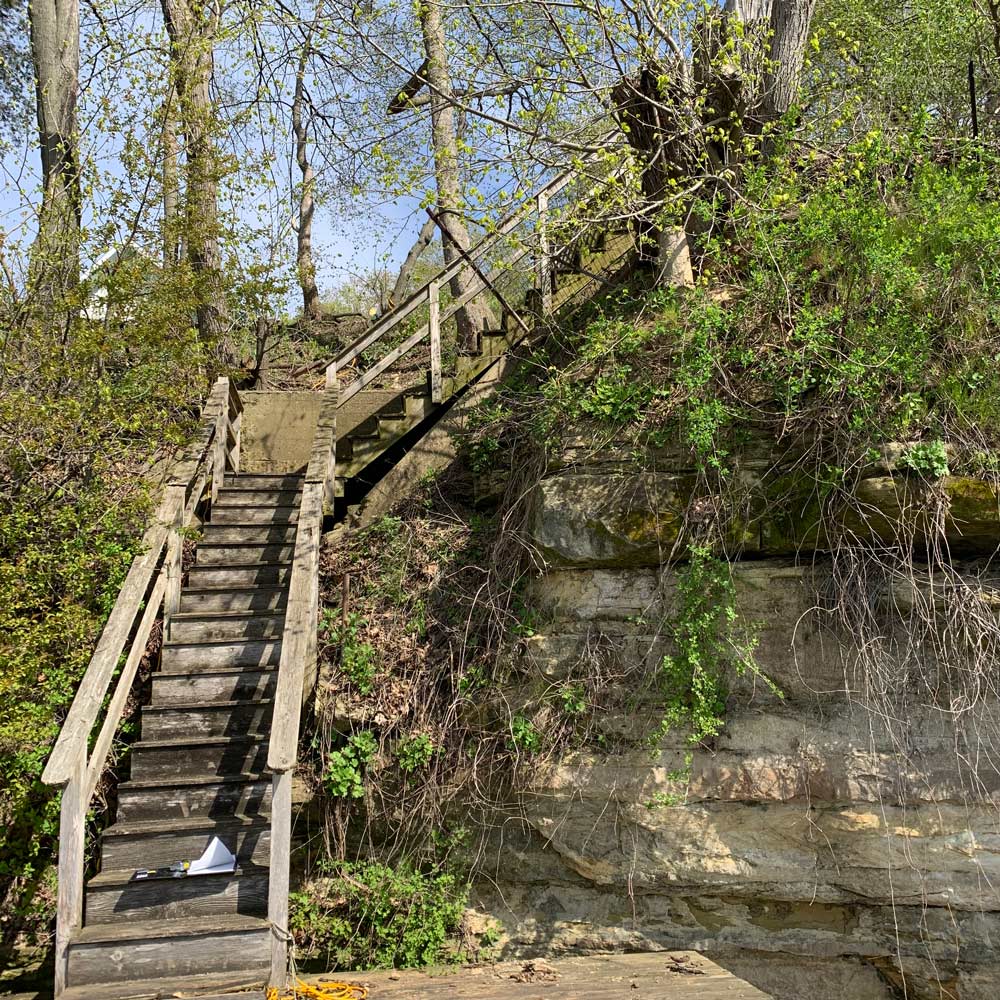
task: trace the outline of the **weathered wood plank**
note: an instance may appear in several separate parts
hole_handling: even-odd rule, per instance
[[[441,341],[439,284],[435,281],[431,281],[428,286],[429,322],[431,374],[431,399],[434,404],[442,403]]]
[[[89,797],[85,798],[87,778],[85,768],[85,746],[79,750],[71,764],[61,801],[58,867],[58,881],[54,991],[57,998],[69,984],[69,952],[72,938],[82,925],[84,893],[84,862],[85,840],[84,824]]]
[[[668,951],[655,953],[599,956],[529,962],[508,962],[492,966],[425,972],[341,972],[325,977],[307,976],[309,983],[328,979],[363,984],[380,1000],[407,1000],[419,996],[423,1000],[531,1000],[592,1000],[597,996],[614,1000],[766,1000],[769,996],[695,952]]]
[[[290,937],[288,930],[288,904],[291,832],[292,787],[293,777],[292,770],[274,773],[271,809],[270,856],[268,898],[268,921],[271,929],[269,986],[283,990],[287,984],[288,948]]]

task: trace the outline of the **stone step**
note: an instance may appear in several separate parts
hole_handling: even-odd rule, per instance
[[[288,591],[286,587],[268,586],[225,589],[186,589],[181,592],[180,610],[182,614],[192,613],[199,614],[222,611],[270,611],[283,610],[287,604]]]
[[[216,669],[207,668],[181,673],[165,673],[161,671],[152,675],[152,703],[154,708],[165,708],[196,703],[203,704],[224,704],[236,701],[248,703],[261,702],[273,699],[277,681],[277,666],[259,668],[235,667]]]
[[[135,780],[145,781],[217,776],[262,772],[267,766],[268,734],[247,733],[239,736],[200,737],[187,736],[156,740],[143,739],[132,746],[131,777]]]
[[[270,848],[270,824],[268,819],[260,817],[244,817],[236,815],[213,820],[183,818],[167,822],[117,822],[101,833],[101,861],[105,869],[133,871],[138,868],[166,866],[180,860],[191,860],[200,857],[213,837],[218,837],[237,857],[241,863],[268,864]]]
[[[139,820],[167,820],[179,818],[224,818],[238,813],[250,816],[269,815],[271,796],[271,780],[267,775],[249,774],[163,780],[131,780],[120,784],[117,819],[121,822],[131,822]]]
[[[103,871],[88,882],[86,893],[86,922],[88,926],[140,919],[145,921],[240,915],[264,917],[267,911],[268,868],[248,864],[233,874],[202,875],[176,879],[130,882],[132,871]]]
[[[226,487],[220,488],[215,505],[216,510],[220,507],[251,506],[288,507],[297,507],[301,500],[301,487],[295,489],[269,488],[245,486]]]
[[[166,631],[167,641],[171,643],[219,642],[247,639],[280,639],[283,633],[285,616],[283,611],[217,611],[204,613],[196,612],[177,613],[168,617]]]
[[[297,525],[290,523],[262,524],[208,523],[203,528],[202,539],[198,544],[220,545],[232,543],[281,544],[293,543],[296,535]]]
[[[141,730],[143,737],[150,740],[161,740],[186,736],[194,738],[207,738],[255,733],[265,734],[269,732],[273,705],[271,701],[233,701],[211,703],[183,703],[164,706],[152,705],[143,707]]]
[[[217,503],[211,512],[210,525],[249,524],[284,524],[297,522],[299,515],[299,507],[291,505],[279,506],[267,504],[230,504],[224,505]]]
[[[220,566],[192,566],[188,571],[188,588],[199,591],[213,589],[229,590],[235,588],[278,587],[285,588],[289,585],[291,573],[291,560],[283,562]]]
[[[246,638],[215,641],[178,641],[170,639],[164,642],[161,654],[161,673],[172,673],[187,672],[194,669],[217,669],[237,667],[277,666],[280,660],[281,639],[275,638]]]
[[[100,997],[170,996],[177,992],[182,977],[205,976],[204,982],[257,984],[268,968],[270,932],[266,919],[239,916],[215,917],[180,920],[123,921],[119,923],[87,926],[75,934],[70,946],[68,987],[101,986]],[[160,980],[163,985],[154,993],[148,980]]]
[[[196,551],[196,565],[201,566],[229,566],[276,562],[290,562],[294,554],[294,544],[242,542],[232,542],[216,544],[202,541],[198,545]]]

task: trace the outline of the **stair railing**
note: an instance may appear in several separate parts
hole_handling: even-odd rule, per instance
[[[296,764],[302,706],[314,688],[317,677],[317,633],[319,609],[319,559],[324,508],[333,504],[336,470],[336,414],[338,406],[338,391],[335,376],[322,399],[309,462],[304,480],[296,531],[268,753],[268,766],[272,773],[270,853],[268,892],[268,919],[271,931],[271,970],[268,985],[282,989],[286,984],[290,935],[288,931],[288,903],[291,838],[292,784]]]
[[[543,318],[553,311],[552,280],[554,257],[550,237],[549,203],[571,183],[589,177],[584,168],[600,159],[593,155],[581,168],[564,172],[539,189],[522,207],[499,222],[471,250],[460,252],[458,259],[447,265],[340,353],[326,367],[326,386],[333,386],[338,371],[343,371],[366,351],[393,331],[424,305],[428,310],[428,321],[352,381],[340,388],[339,405],[343,405],[426,339],[430,341],[430,378],[432,403],[442,403],[441,328],[443,324],[484,292],[492,292],[506,305],[485,262],[500,248],[503,240],[534,219],[534,240],[509,252],[503,259],[504,270],[510,271],[527,256],[534,253],[538,311]],[[466,291],[441,311],[440,289],[461,273],[472,271]],[[584,201],[623,175],[629,169],[627,160],[599,180],[579,200]],[[525,333],[528,328],[516,313],[514,317]],[[444,222],[431,212],[440,225]]]
[[[184,531],[199,524],[198,513],[207,489],[214,501],[228,471],[239,471],[242,407],[238,394],[227,378],[218,378],[203,409],[201,431],[168,481],[164,496],[141,540],[140,551],[131,564],[42,774],[44,784],[62,787],[59,839],[54,993],[57,998],[67,987],[69,945],[83,921],[85,865],[85,824],[88,807],[100,781],[153,628],[161,613],[166,617],[176,612],[179,604]],[[94,733],[111,686],[115,684],[98,730]]]

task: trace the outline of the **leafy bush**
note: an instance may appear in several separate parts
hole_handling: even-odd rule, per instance
[[[900,459],[901,466],[929,479],[940,478],[949,475],[949,465],[947,452],[944,444],[941,440],[937,440],[916,445],[904,452]]]
[[[326,955],[328,966],[364,968],[414,968],[462,959],[458,948],[450,948],[467,902],[467,889],[455,876],[437,869],[423,871],[405,862],[395,868],[372,862],[330,862],[326,873],[290,897],[290,926],[299,948],[307,956]]]

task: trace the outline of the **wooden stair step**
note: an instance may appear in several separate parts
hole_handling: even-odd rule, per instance
[[[128,981],[111,984],[101,984],[100,997],[109,1000],[161,1000],[175,995],[203,1000],[265,1000],[265,989],[253,987],[261,986],[266,978],[266,970],[257,968],[223,973],[216,973],[160,979]],[[61,995],[61,1000],[94,1000],[94,985],[67,988]],[[238,998],[232,995],[238,991]]]
[[[173,672],[158,671],[152,675],[152,705],[157,709],[193,704],[226,704],[238,701],[250,704],[268,701],[274,697],[277,680],[277,663],[259,667],[244,666],[200,667],[195,664]]]
[[[218,836],[240,861],[266,865],[269,859],[270,837],[270,820],[264,817],[237,814],[216,819],[182,818],[166,821],[161,820],[128,822],[120,821],[105,829],[101,835],[101,861],[105,868],[132,871],[138,868],[166,866],[180,860],[199,858],[213,837]]]
[[[180,614],[192,613],[201,614],[219,611],[281,611],[287,606],[288,588],[279,586],[261,586],[259,587],[235,587],[228,589],[216,588],[198,589],[186,588],[181,592]]]
[[[299,507],[295,505],[251,504],[223,504],[217,502],[211,512],[210,525],[249,524],[280,524],[297,523],[299,516]]]
[[[119,784],[118,819],[122,821],[169,819],[185,817],[221,818],[237,813],[249,815],[269,815],[272,785],[270,778],[258,772],[245,774],[176,779],[132,780]]]
[[[192,566],[188,571],[188,588],[200,591],[215,589],[228,590],[234,588],[254,588],[262,586],[287,588],[290,582],[291,570],[291,560],[268,562],[258,562],[243,564],[231,564],[223,566]]]
[[[193,667],[210,669],[249,666],[277,666],[280,659],[281,638],[255,638],[251,637],[239,639],[179,641],[172,639],[165,641],[162,648],[160,673],[186,671]]]
[[[283,633],[285,616],[284,611],[210,611],[176,613],[168,618],[166,631],[168,643],[215,642],[245,639],[280,639]]]
[[[216,544],[211,542],[200,542],[196,550],[196,564],[200,566],[213,566],[244,565],[249,563],[274,562],[289,562],[294,557],[294,542],[283,543],[229,542]]]
[[[268,968],[270,932],[266,920],[254,917],[221,915],[180,920],[125,920],[120,923],[87,925],[75,934],[70,946],[68,987],[100,985],[102,998],[111,995],[105,984],[115,991],[115,997],[154,995],[169,996],[179,991],[183,977],[202,976],[205,982],[257,984]],[[149,980],[161,980],[162,986],[153,993]]]
[[[132,920],[174,920],[200,917],[241,915],[264,917],[267,911],[268,867],[246,863],[233,874],[209,874],[182,878],[151,881],[131,881],[132,870],[117,870],[103,871],[88,882],[86,890],[86,922],[88,927]]]
[[[273,489],[277,488],[294,489],[300,489],[305,479],[304,473],[226,473],[223,482],[223,488],[256,488]]]
[[[171,705],[147,705],[142,710],[141,732],[144,738],[151,740],[160,740],[183,736],[206,738],[222,736],[235,736],[245,733],[269,733],[273,703],[269,700],[250,701],[242,700],[230,700],[221,702],[176,703]]]
[[[198,544],[218,545],[231,543],[286,544],[294,541],[298,524],[288,523],[208,523],[203,528],[202,539]]]
[[[187,736],[171,739],[150,740],[144,739],[132,745],[131,778],[138,780],[151,780],[262,772],[267,763],[268,735],[248,733],[244,735],[198,738]]]
[[[301,486],[296,488],[270,488],[247,486],[224,486],[219,490],[214,508],[236,506],[268,506],[275,507],[298,506],[301,500],[302,491]]]

